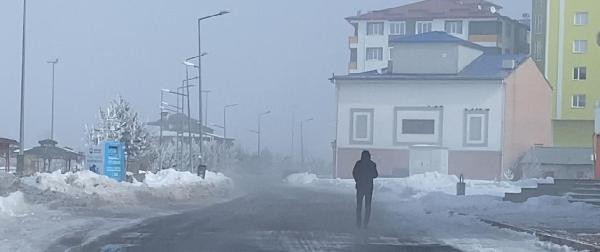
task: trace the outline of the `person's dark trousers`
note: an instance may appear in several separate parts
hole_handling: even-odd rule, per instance
[[[356,199],[357,197],[356,218],[357,227],[361,229],[361,223],[363,228],[367,227],[369,223],[371,211],[372,191],[373,190],[357,190]],[[364,221],[362,221],[362,207],[363,197],[365,200],[365,212]]]

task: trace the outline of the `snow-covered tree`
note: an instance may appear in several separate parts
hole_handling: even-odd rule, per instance
[[[104,140],[113,140],[123,142],[129,159],[138,161],[150,159],[154,159],[156,155],[148,130],[144,127],[144,123],[139,119],[139,115],[132,109],[130,103],[120,96],[110,102],[106,108],[101,108],[97,117],[97,121],[92,128],[86,126],[88,145],[95,145]]]

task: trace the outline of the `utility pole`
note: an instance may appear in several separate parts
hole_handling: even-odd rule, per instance
[[[304,153],[304,144],[303,127],[304,123],[309,122],[313,120],[313,118],[309,118],[309,119],[302,120],[300,123],[300,140],[301,146],[300,150],[301,152],[301,163],[304,167],[305,158]]]
[[[269,111],[266,111],[258,115],[258,129],[257,133],[258,137],[257,146],[257,154],[260,160],[261,154],[261,118],[266,115],[271,113],[270,109]]]
[[[239,104],[228,104],[230,105],[225,105],[223,109],[223,133],[225,140],[227,137],[227,109],[233,107],[237,106]]]
[[[200,139],[199,144],[199,165],[202,166],[204,157],[202,153],[203,137],[203,133],[202,112],[202,67],[201,69],[202,63],[202,59],[201,54],[202,56],[201,43],[201,21],[205,19],[223,15],[230,13],[229,11],[224,10],[212,15],[202,17],[197,20],[198,44],[198,59],[198,76],[199,108],[199,112],[198,110],[199,116],[198,118],[199,122],[199,135]],[[201,174],[200,168],[196,170],[199,177]]]
[[[55,105],[55,65],[59,62],[58,58],[53,61],[47,61],[47,63],[52,64],[52,81],[51,85],[52,87],[51,96],[51,132],[50,139],[54,141],[54,125]]]
[[[21,83],[21,90],[20,113],[20,128],[19,149],[19,153],[17,156],[17,175],[22,176],[24,171],[24,146],[25,142],[24,135],[24,109],[25,79],[25,59],[26,29],[26,0],[23,0],[23,16],[22,39],[22,46]]]

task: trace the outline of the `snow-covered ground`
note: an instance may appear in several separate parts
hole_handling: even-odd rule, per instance
[[[144,181],[131,183],[115,181],[106,177],[87,171],[63,174],[59,172],[38,174],[20,179],[9,188],[0,188],[0,251],[36,251],[45,250],[52,243],[63,238],[77,239],[81,241],[88,241],[113,230],[134,224],[148,218],[174,213],[188,207],[201,207],[225,198],[232,188],[232,180],[222,174],[207,172],[205,180],[193,174],[170,169],[155,173],[147,173]],[[0,174],[3,184],[16,179],[10,175]]]
[[[410,239],[444,243],[466,251],[573,251],[569,248],[539,241],[535,236],[527,234],[496,228],[481,222],[479,217],[524,227],[548,228],[564,230],[572,228],[583,228],[597,229],[600,225],[600,208],[582,203],[569,203],[565,198],[545,196],[531,199],[524,203],[514,203],[501,200],[505,192],[519,192],[522,187],[535,187],[538,183],[551,183],[553,179],[532,179],[515,182],[466,180],[466,196],[456,196],[456,185],[458,181],[457,176],[428,173],[404,178],[381,178],[374,181],[373,214],[386,214],[385,218],[397,224],[398,229]],[[336,190],[348,193],[354,193],[354,181],[341,179],[319,179],[313,174],[301,173],[288,176],[285,181],[291,185],[327,190]]]

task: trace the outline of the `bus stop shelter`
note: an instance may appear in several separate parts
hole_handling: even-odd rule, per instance
[[[19,143],[15,140],[10,139],[6,138],[0,138],[0,157],[4,158],[5,162],[4,165],[6,172],[10,172],[10,166],[11,152],[18,147]]]
[[[25,150],[26,159],[29,159],[34,169],[40,172],[52,172],[52,161],[56,160],[64,162],[64,171],[71,171],[71,167],[72,161],[78,162],[84,158],[82,154],[65,147],[57,147],[58,142],[50,139],[47,139],[39,141],[40,146],[37,146],[30,149]]]

